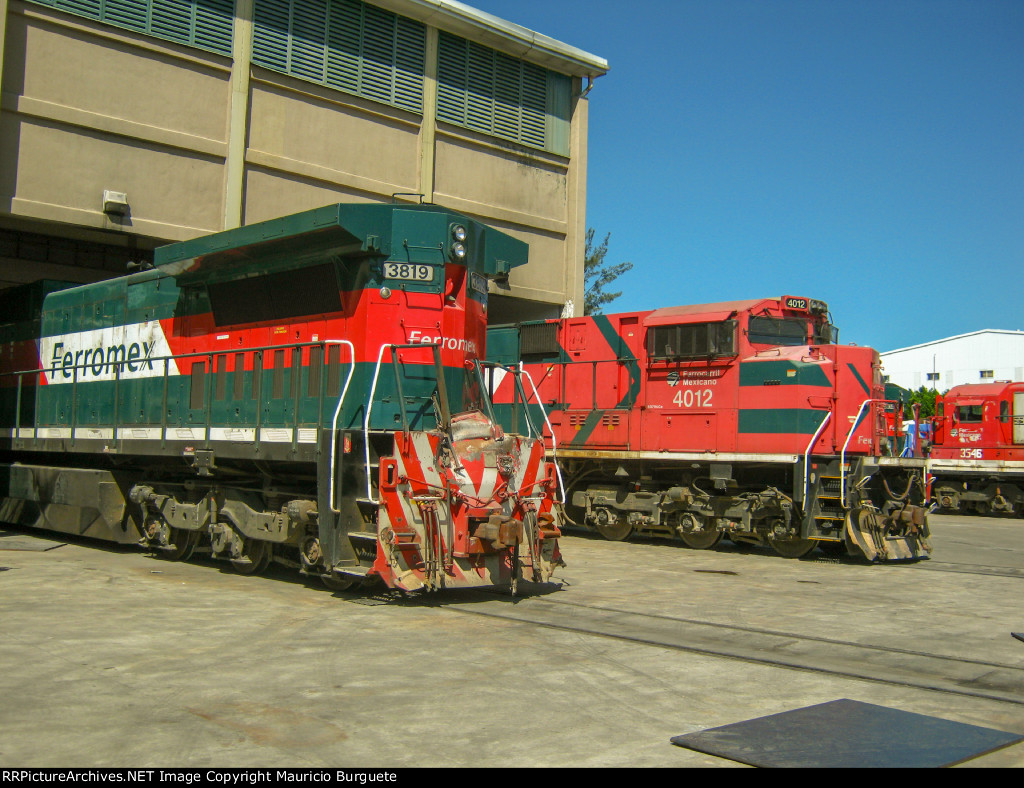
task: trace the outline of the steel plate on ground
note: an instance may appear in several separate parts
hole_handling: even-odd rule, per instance
[[[847,699],[829,702],[671,738],[675,745],[759,767],[888,767],[917,768],[950,766],[1024,740],[1024,735],[970,725]]]
[[[0,550],[21,551],[47,551],[66,544],[66,543],[41,538],[27,534],[12,531],[0,530]]]

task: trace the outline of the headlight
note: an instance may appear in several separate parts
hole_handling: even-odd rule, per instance
[[[451,251],[453,258],[460,261],[465,259],[466,255],[466,248],[464,244],[460,242],[456,242],[452,244]]]
[[[458,224],[456,224],[451,227],[451,235],[454,240],[461,243],[466,241],[467,237],[467,232],[465,226]]]

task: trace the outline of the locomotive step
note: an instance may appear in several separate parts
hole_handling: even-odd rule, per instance
[[[348,566],[344,567],[336,567],[334,570],[334,574],[345,575],[360,578],[366,578],[369,574],[372,568],[368,566]]]

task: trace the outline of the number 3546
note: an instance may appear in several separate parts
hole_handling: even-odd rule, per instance
[[[982,459],[982,448],[975,448],[971,449],[965,448],[961,450],[961,459]]]

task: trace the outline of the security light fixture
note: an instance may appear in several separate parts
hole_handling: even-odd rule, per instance
[[[104,190],[103,195],[103,213],[121,216],[127,215],[129,211],[129,207],[126,193]]]

